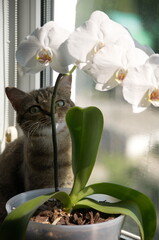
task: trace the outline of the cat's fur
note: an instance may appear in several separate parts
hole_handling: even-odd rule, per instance
[[[18,193],[29,190],[41,188],[53,187],[53,157],[50,110],[50,104],[53,88],[50,88],[35,90],[29,93],[26,93],[16,88],[6,88],[6,93],[13,107],[17,113],[17,122],[23,131],[24,135],[8,145],[0,157],[0,216],[1,222],[5,215],[5,203],[9,198]],[[55,116],[57,124],[58,157],[59,173],[59,187],[70,187],[72,183],[72,173],[70,152],[71,148],[69,132],[66,126],[65,119],[66,112],[75,104],[70,100],[71,88],[71,76],[67,76],[62,79],[57,95],[56,104],[56,112]],[[63,104],[65,106],[58,106]]]

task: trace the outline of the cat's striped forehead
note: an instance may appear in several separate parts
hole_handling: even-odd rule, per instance
[[[54,88],[47,88],[45,89],[41,89],[32,91],[30,94],[35,100],[38,104],[45,102],[50,100],[52,95],[53,89]]]

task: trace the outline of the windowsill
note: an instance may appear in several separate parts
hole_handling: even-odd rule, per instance
[[[121,233],[120,240],[140,240],[142,239],[138,236],[124,230],[122,230]]]

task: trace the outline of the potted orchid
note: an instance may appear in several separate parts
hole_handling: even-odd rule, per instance
[[[123,95],[125,100],[132,104],[133,110],[137,112],[145,110],[151,103],[155,106],[159,106],[158,73],[159,55],[154,53],[149,47],[139,46],[124,27],[113,21],[104,13],[99,11],[95,11],[86,22],[70,34],[65,30],[60,28],[55,22],[46,23],[43,27],[37,29],[20,44],[17,53],[17,60],[23,73],[35,73],[45,69],[48,65],[54,70],[61,73],[57,78],[52,99],[52,107],[51,105],[52,116],[54,156],[54,166],[57,166],[58,159],[56,155],[56,140],[54,114],[54,102],[59,82],[62,81],[64,75],[72,75],[73,71],[78,68],[92,76],[96,84],[96,89],[100,91],[107,91],[120,84],[123,88]],[[88,180],[93,169],[103,128],[103,117],[101,111],[95,107],[90,107],[83,109],[78,107],[74,107],[67,112],[66,120],[70,133],[72,141],[72,165],[74,176],[74,181],[73,186],[70,192],[58,191],[58,183],[57,176],[58,168],[54,168],[55,172],[55,191],[40,195],[20,205],[8,215],[0,227],[0,239],[5,240],[13,237],[18,240],[25,239],[26,230],[30,219],[37,208],[50,198],[53,198],[61,201],[64,210],[69,213],[76,209],[85,208],[92,208],[98,211],[111,214],[119,214],[130,216],[137,224],[139,228],[142,240],[152,240],[156,229],[156,213],[153,204],[149,198],[142,193],[126,187],[110,183],[98,183],[86,186]],[[111,240],[115,240],[119,239],[120,231],[122,224],[121,222],[116,235],[111,235],[106,238],[107,233],[114,231],[110,228],[106,234],[102,230],[95,230],[97,231],[94,239],[101,238]],[[105,202],[100,202],[89,197],[94,194],[99,194],[108,195],[119,200],[115,203]],[[70,227],[64,226],[64,230],[60,229],[61,232],[74,231],[82,234],[85,229]],[[54,233],[59,226],[51,226],[53,229],[48,239],[55,239]],[[81,239],[79,236],[73,235],[69,238],[63,235],[57,239]],[[89,233],[86,239],[93,239],[93,235]],[[69,72],[67,67],[73,63],[73,67]],[[103,236],[99,235],[102,231]]]

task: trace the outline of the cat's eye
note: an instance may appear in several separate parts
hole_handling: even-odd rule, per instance
[[[31,114],[35,114],[41,112],[41,108],[38,106],[33,106],[29,108],[29,111]]]
[[[65,105],[65,101],[63,100],[60,100],[56,101],[56,106],[61,107],[63,107]]]

